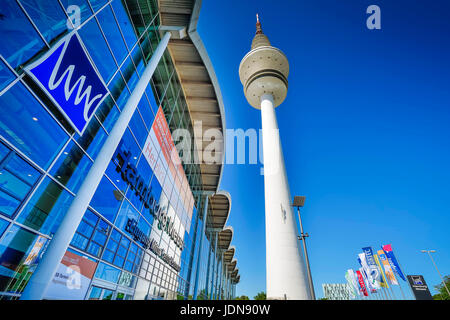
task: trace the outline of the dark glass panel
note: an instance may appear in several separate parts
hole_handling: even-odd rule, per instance
[[[67,140],[68,136],[49,114],[38,102],[21,83],[17,83],[9,90],[0,97],[0,134],[39,165],[46,169]]]

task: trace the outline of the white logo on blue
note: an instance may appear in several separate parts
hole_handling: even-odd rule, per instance
[[[81,40],[76,31],[62,40],[41,58],[26,69],[27,73],[34,79],[52,100],[77,132],[82,135],[94,113],[97,108],[106,97],[108,92],[104,83],[95,70],[85,52],[81,44]]]

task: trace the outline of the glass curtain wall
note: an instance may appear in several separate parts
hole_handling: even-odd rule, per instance
[[[156,1],[120,0],[13,0],[2,3],[0,58],[0,299],[17,299],[23,290],[90,168],[160,40],[158,29],[160,19]],[[84,257],[97,265],[84,299],[174,299],[184,296],[185,289],[189,286],[190,260],[195,259],[199,236],[195,239],[198,213],[202,211],[202,203],[193,203],[192,219],[186,212],[156,177],[144,156],[142,150],[160,106],[170,129],[184,128],[193,132],[188,110],[172,60],[166,51],[136,110],[122,139],[122,146],[132,154],[130,161],[153,190],[155,199],[168,206],[168,215],[174,219],[177,230],[184,238],[184,248],[177,248],[162,231],[158,233],[155,220],[117,170],[118,162],[112,159],[67,251]],[[57,108],[24,72],[24,68],[47,52],[57,41],[71,32],[70,5],[77,5],[82,13],[78,33],[98,74],[108,86],[108,96],[99,107],[82,136],[75,132]],[[126,229],[126,223],[131,216],[136,221],[139,229],[148,237],[152,236],[180,267],[179,272],[144,247]],[[197,164],[182,163],[192,193],[202,192],[200,170]]]

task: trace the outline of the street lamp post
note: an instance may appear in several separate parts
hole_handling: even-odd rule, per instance
[[[435,263],[433,258],[432,257],[431,253],[435,253],[437,251],[435,250],[421,250],[422,253],[428,253],[429,256],[440,277],[449,296],[450,296],[450,292],[446,284],[444,279],[438,269],[436,264]]]
[[[306,237],[309,237],[308,233],[304,233],[300,214],[300,207],[304,207],[305,198],[307,197],[301,196],[294,196],[294,201],[292,206],[297,208],[299,222],[300,228],[300,236],[298,236],[298,240],[302,241],[307,269],[308,279],[310,288],[311,296],[313,300],[316,300],[314,288],[311,273],[309,261],[306,244]]]

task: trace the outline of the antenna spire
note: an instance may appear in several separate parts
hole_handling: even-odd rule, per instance
[[[260,21],[259,20],[259,16],[257,13],[256,15],[257,20],[256,25],[256,34],[263,34],[263,33]]]

